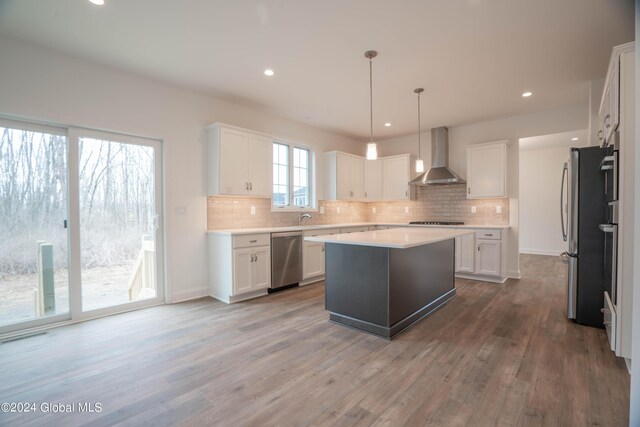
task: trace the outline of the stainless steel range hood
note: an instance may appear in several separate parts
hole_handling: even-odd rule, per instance
[[[431,145],[432,149],[431,162],[431,168],[414,179],[408,184],[419,186],[457,184],[462,184],[466,182],[448,167],[448,129],[445,127],[431,128]]]

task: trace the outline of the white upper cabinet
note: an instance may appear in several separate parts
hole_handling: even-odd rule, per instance
[[[382,200],[383,196],[383,162],[380,158],[375,160],[365,160],[364,166],[365,188],[365,192],[364,196],[366,201],[373,201]]]
[[[355,200],[371,202],[386,200],[406,200],[410,198],[409,182],[411,178],[411,155],[407,154],[381,158],[374,160],[366,160],[362,157],[340,152],[333,151],[324,154],[325,158],[325,199],[330,200]]]
[[[208,127],[208,145],[207,149],[208,163],[208,195],[242,195],[258,197],[271,197],[272,169],[272,149],[273,137],[225,125],[216,124]]]
[[[350,154],[333,151],[324,154],[325,158],[325,198],[328,200],[363,200],[365,191],[365,163],[364,158]]]
[[[411,166],[411,158],[409,154],[395,156],[383,158],[383,196],[384,200],[408,200],[410,195],[409,186]]]
[[[467,198],[471,199],[476,198],[490,198],[507,197],[507,141],[500,141],[498,142],[471,145],[467,149]]]
[[[273,139],[266,136],[249,133],[249,171],[248,178],[250,185],[250,192],[251,196],[272,197],[272,181],[273,147]]]
[[[620,122],[620,57],[614,55],[610,63],[609,70],[606,79],[599,111],[599,121],[598,144],[609,143],[612,135],[617,128]]]

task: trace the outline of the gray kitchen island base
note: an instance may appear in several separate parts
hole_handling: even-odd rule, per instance
[[[326,243],[325,302],[331,321],[385,338],[390,339],[442,306],[455,296],[454,275],[454,238],[437,242],[405,249],[332,243]]]

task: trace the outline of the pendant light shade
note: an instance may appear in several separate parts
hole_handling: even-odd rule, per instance
[[[377,52],[372,50],[365,52],[364,56],[369,59],[370,71],[370,141],[367,145],[366,154],[366,158],[369,160],[373,160],[377,159],[377,144],[373,140],[373,112],[372,89],[372,59],[377,56]]]
[[[424,93],[424,88],[417,88],[413,90],[418,96],[418,158],[416,159],[415,168],[416,173],[424,173],[424,163],[421,157],[421,124],[420,101],[420,96],[423,91]]]

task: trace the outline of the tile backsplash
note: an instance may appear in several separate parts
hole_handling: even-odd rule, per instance
[[[509,198],[466,200],[466,185],[452,185],[421,187],[412,187],[412,200],[402,201],[376,202],[318,201],[318,207],[324,207],[324,214],[317,212],[310,212],[313,218],[304,220],[304,224],[311,225],[362,222],[398,222],[402,223],[417,220],[463,221],[467,224],[478,225],[509,225]],[[282,226],[294,226],[298,224],[299,212],[271,212],[271,199],[220,197],[209,196],[207,203],[207,225],[209,230],[219,229]],[[496,213],[496,206],[501,207],[501,213]],[[476,213],[471,212],[472,206],[476,206]],[[250,212],[255,207],[255,215]]]

